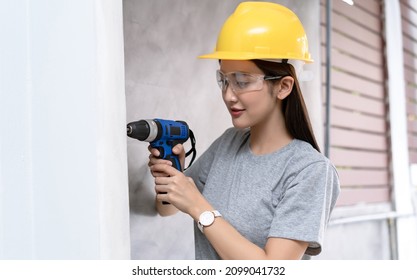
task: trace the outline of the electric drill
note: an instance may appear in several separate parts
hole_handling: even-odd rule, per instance
[[[127,135],[140,141],[150,142],[151,147],[157,149],[160,153],[160,158],[171,161],[173,165],[177,170],[182,171],[181,165],[177,155],[173,154],[172,149],[175,145],[185,143],[190,135],[190,131],[186,122],[182,121],[178,121],[158,119],[144,119],[127,124]]]

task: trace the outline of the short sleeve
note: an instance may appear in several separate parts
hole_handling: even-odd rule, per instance
[[[321,251],[323,236],[329,220],[331,212],[335,204],[340,191],[338,176],[334,166],[328,161],[321,161],[310,164],[300,171],[288,185],[279,197],[268,237],[276,237],[304,241],[310,243],[305,253],[309,255],[318,255]]]

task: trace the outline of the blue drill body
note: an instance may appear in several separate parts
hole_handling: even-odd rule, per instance
[[[138,139],[140,141],[144,141],[149,142],[152,148],[156,148],[160,153],[160,158],[171,161],[173,165],[177,170],[182,171],[181,165],[177,155],[173,154],[172,149],[175,145],[185,143],[189,137],[189,128],[186,122],[160,119],[150,119],[146,120],[141,120],[127,124],[127,135],[132,138]]]

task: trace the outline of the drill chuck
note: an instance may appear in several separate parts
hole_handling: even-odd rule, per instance
[[[141,141],[151,142],[158,138],[158,134],[162,130],[158,128],[158,124],[153,120],[140,120],[138,121],[129,123],[127,126],[127,135],[130,137],[137,139]]]

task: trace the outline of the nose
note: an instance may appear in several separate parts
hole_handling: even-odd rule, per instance
[[[232,89],[230,85],[231,84],[228,84],[222,94],[223,95],[223,99],[227,102],[235,102],[237,101],[237,97],[233,90]]]

